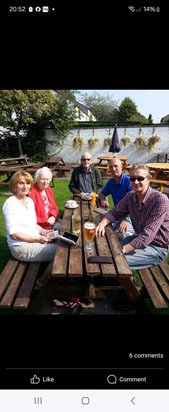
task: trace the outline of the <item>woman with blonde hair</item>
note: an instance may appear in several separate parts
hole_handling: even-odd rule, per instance
[[[33,200],[27,196],[32,188],[33,186],[33,181],[32,177],[27,171],[19,170],[12,175],[10,182],[10,188],[13,195],[8,198],[5,202],[2,209],[7,235],[7,240],[12,256],[18,260],[23,261],[30,262],[53,261],[57,245],[55,242],[49,243],[47,236],[47,231],[39,225],[37,223],[37,219]]]

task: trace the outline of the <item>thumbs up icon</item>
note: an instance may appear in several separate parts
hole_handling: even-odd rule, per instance
[[[30,383],[33,384],[38,384],[40,382],[40,378],[38,377],[36,376],[38,375],[34,375],[30,380]]]

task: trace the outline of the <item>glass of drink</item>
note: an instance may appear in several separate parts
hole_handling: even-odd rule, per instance
[[[96,193],[95,192],[91,192],[91,205],[95,206],[96,204]]]
[[[81,219],[80,215],[76,214],[73,214],[72,217],[72,229],[73,233],[78,234],[80,233],[81,223]]]
[[[92,251],[93,246],[93,242],[92,242],[96,234],[96,228],[94,223],[87,221],[89,222],[85,222],[84,225],[83,230],[85,242],[86,243],[85,248],[86,251]]]

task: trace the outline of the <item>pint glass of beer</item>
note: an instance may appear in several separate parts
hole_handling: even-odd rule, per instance
[[[96,193],[95,192],[91,192],[91,203],[94,207],[96,204]]]
[[[85,242],[85,250],[87,251],[91,251],[93,247],[93,242],[92,242],[96,234],[96,228],[94,223],[92,222],[85,222],[83,229],[84,236]]]

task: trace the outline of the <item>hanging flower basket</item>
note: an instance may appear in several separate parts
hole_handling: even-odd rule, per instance
[[[123,136],[122,140],[121,138],[121,143],[125,146],[131,142],[131,138],[128,136]]]
[[[79,148],[80,151],[83,145],[83,138],[78,135],[79,136],[75,136],[73,140],[73,147],[75,148]]]
[[[158,143],[160,141],[160,137],[156,135],[152,136],[148,139],[147,145],[148,149],[148,152],[152,152],[157,142]]]
[[[145,138],[142,136],[140,136],[136,138],[134,142],[134,144],[138,147],[136,148],[140,148],[143,149],[146,145]]]
[[[99,139],[98,138],[94,138],[92,137],[88,139],[88,147],[91,149],[98,143]]]
[[[108,136],[109,137],[104,138],[103,146],[105,147],[110,146],[112,138]]]

